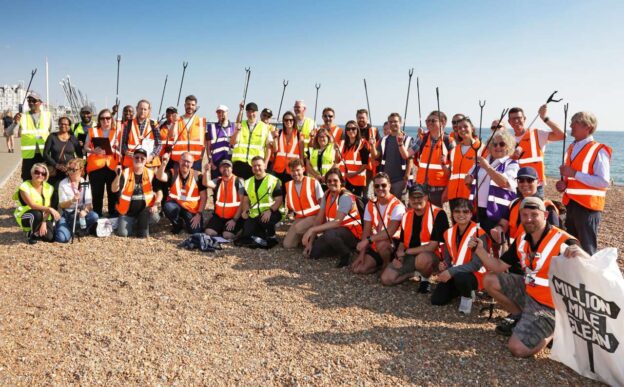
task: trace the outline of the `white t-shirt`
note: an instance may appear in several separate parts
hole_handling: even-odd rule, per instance
[[[72,199],[78,191],[78,187],[70,182],[69,177],[65,177],[59,184],[59,202],[64,202]],[[90,186],[87,186],[84,195],[81,192],[81,198],[79,203],[79,207],[86,205],[92,204],[92,196]],[[72,206],[64,210],[71,212],[76,208]],[[81,177],[81,182],[85,181]],[[84,203],[83,200],[83,196],[84,198]]]
[[[406,211],[405,206],[401,203],[395,207],[390,216],[390,220],[401,221],[404,215]],[[372,221],[372,216],[369,211],[369,206],[366,206],[364,217],[364,221]],[[384,214],[388,204],[384,205],[377,203],[378,211],[382,214]]]

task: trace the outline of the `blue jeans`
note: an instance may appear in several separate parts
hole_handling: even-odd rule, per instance
[[[70,242],[72,235],[72,230],[74,218],[74,212],[63,211],[60,220],[57,222],[54,234],[54,238],[56,242],[65,243]],[[99,218],[97,213],[94,211],[89,211],[85,217],[87,228],[88,229],[95,224],[96,224]],[[76,229],[80,229],[79,223],[79,219],[76,219]]]
[[[166,201],[163,205],[162,209],[166,217],[170,220],[172,224],[176,227],[184,228],[190,234],[203,232],[203,218],[198,225],[195,229],[191,225],[191,219],[193,218],[194,214],[182,207],[175,201]]]

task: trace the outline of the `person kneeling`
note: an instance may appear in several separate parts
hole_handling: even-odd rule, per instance
[[[323,198],[323,193],[321,185],[318,180],[304,175],[305,170],[304,163],[301,159],[292,159],[288,165],[293,180],[286,182],[284,192],[288,209],[295,213],[295,219],[289,229],[284,239],[283,244],[284,248],[296,248],[301,244],[303,235],[315,224],[316,215],[320,212],[320,203]]]
[[[410,209],[405,213],[401,221],[401,243],[397,251],[397,257],[386,267],[381,276],[382,284],[388,286],[399,284],[415,276],[417,270],[420,274],[421,278],[418,293],[428,293],[430,286],[428,279],[438,265],[439,259],[439,247],[444,241],[443,234],[449,228],[449,224],[446,212],[430,203],[426,188],[422,185],[417,184],[410,189],[409,198]]]
[[[149,236],[149,225],[157,223],[160,219],[157,204],[162,200],[162,191],[154,192],[153,187],[153,172],[145,167],[147,159],[147,153],[144,149],[140,148],[134,151],[132,167],[124,169],[121,173],[121,166],[118,166],[116,170],[117,175],[112,185],[112,192],[120,192],[119,200],[117,204],[117,210],[120,215],[117,231],[118,235],[122,237],[127,237],[133,235],[141,238],[145,238]]]
[[[400,238],[400,224],[406,209],[401,201],[390,193],[391,185],[389,176],[382,171],[376,175],[373,180],[376,199],[368,202],[365,210],[362,237],[357,246],[358,256],[351,266],[352,271],[357,274],[370,274],[386,267],[395,253],[394,245],[400,242],[394,240]]]
[[[52,195],[54,190],[53,186],[47,183],[49,173],[45,164],[41,163],[37,163],[32,166],[30,171],[31,179],[23,182],[13,196],[13,200],[17,201],[17,207],[14,212],[14,216],[18,224],[22,230],[28,232],[28,243],[35,244],[39,240],[43,240],[47,242],[52,242],[54,238],[53,231],[54,225],[53,221],[59,221],[60,215],[54,208],[50,207]]]
[[[172,230],[173,234],[177,234],[183,229],[192,234],[202,232],[202,212],[206,205],[206,188],[203,183],[203,179],[201,174],[192,169],[194,161],[193,155],[188,152],[184,152],[180,157],[177,169],[175,168],[165,171],[170,156],[169,153],[165,153],[162,158],[162,163],[156,172],[156,178],[161,182],[166,184],[169,194],[167,199],[163,206],[163,212],[172,224],[173,228]]]
[[[452,214],[454,226],[444,232],[444,261],[439,264],[440,272],[437,277],[439,283],[433,292],[431,299],[432,305],[446,305],[459,295],[461,298],[459,312],[465,314],[470,314],[475,291],[483,288],[482,281],[484,270],[481,262],[468,246],[471,237],[476,235],[485,244],[487,238],[484,230],[471,220],[473,211],[472,202],[463,198],[455,198],[452,204]]]
[[[98,214],[93,210],[91,189],[89,185],[82,177],[84,166],[84,161],[79,158],[74,158],[67,163],[67,172],[68,176],[59,183],[59,205],[63,210],[62,215],[56,226],[55,233],[55,241],[63,243],[67,243],[71,240],[74,230],[79,230],[79,235],[85,235],[92,231],[98,220]],[[76,208],[78,212],[76,215]]]
[[[352,252],[356,247],[362,233],[360,216],[357,208],[356,197],[344,188],[344,180],[341,171],[337,168],[332,168],[325,175],[325,179],[328,189],[321,200],[319,213],[314,218],[314,224],[305,233],[302,239],[304,247],[304,256],[312,259],[316,259],[327,256],[339,256],[338,268],[349,265]]]
[[[247,247],[255,248],[259,247],[264,248],[270,248],[278,244],[275,232],[275,226],[281,219],[281,214],[279,209],[283,201],[282,196],[282,189],[280,181],[274,176],[266,173],[266,166],[263,156],[255,156],[252,160],[252,169],[254,176],[244,181],[243,196],[242,205],[243,203],[242,215],[244,222],[242,235],[236,242],[237,245]]]
[[[207,174],[204,174],[205,185],[213,190],[214,213],[208,222],[205,232],[208,236],[221,236],[226,239],[231,240],[242,230],[243,222],[241,216],[242,212],[241,199],[241,191],[244,190],[242,180],[233,174],[232,161],[225,159],[220,162],[219,167],[220,176],[210,181],[207,181]]]
[[[489,273],[484,278],[484,286],[487,292],[507,311],[513,315],[511,322],[497,326],[496,332],[506,336],[511,336],[508,342],[508,347],[513,356],[528,357],[540,352],[550,341],[554,332],[555,313],[548,274],[551,258],[562,254],[568,257],[590,258],[580,247],[578,240],[562,230],[547,223],[548,213],[543,201],[536,197],[526,197],[520,205],[520,216],[524,231],[513,243],[508,251],[502,255],[500,260],[495,258],[486,251],[481,240],[473,236],[468,246],[470,248],[476,247],[476,253]]]

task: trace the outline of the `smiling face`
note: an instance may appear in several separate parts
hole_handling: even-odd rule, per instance
[[[461,226],[463,226],[467,225],[470,221],[472,216],[472,212],[468,207],[462,206],[460,207],[456,207],[452,212],[452,216],[455,223]]]
[[[518,191],[519,191],[523,198],[533,196],[537,191],[538,186],[538,182],[536,179],[529,177],[518,177],[517,180]]]
[[[579,121],[575,120],[573,120],[570,125],[571,129],[571,134],[575,139],[576,141],[580,141],[588,137],[591,133],[591,127],[588,125]]]
[[[36,167],[32,169],[31,176],[32,180],[41,184],[47,180],[48,172],[43,167],[39,166]]]
[[[465,116],[461,114],[455,114],[452,118],[452,127],[453,131],[457,133],[459,130],[459,126]]]
[[[181,155],[181,157],[179,163],[179,167],[180,173],[184,176],[186,176],[189,172],[194,162],[194,158],[193,157],[190,153],[186,152]]]
[[[387,178],[383,177],[379,177],[375,179],[374,178],[374,182],[373,186],[375,194],[378,200],[385,201],[389,199],[391,185]]]
[[[145,102],[140,102],[137,106],[136,116],[137,116],[138,121],[142,122],[146,120],[149,116],[150,111],[150,107],[149,103]]]
[[[134,173],[142,173],[142,171],[145,166],[147,159],[146,155],[140,154],[134,154],[133,157],[133,167]]]
[[[493,158],[496,159],[502,158],[508,154],[508,145],[502,136],[495,136],[490,144],[489,149]]]
[[[333,127],[333,123],[335,116],[335,114],[333,110],[326,110],[323,114],[322,116],[324,123],[327,126],[325,127],[331,128],[332,125]]]
[[[293,108],[297,119],[301,120],[304,118],[306,110],[307,109],[305,103],[302,101],[296,101]]]
[[[347,136],[351,142],[354,142],[357,136],[358,127],[356,125],[352,124],[348,124],[345,128],[345,132]]]
[[[295,182],[301,182],[303,179],[305,170],[304,170],[303,166],[302,166],[299,165],[294,168],[291,168],[291,176]]]
[[[409,207],[413,209],[418,216],[422,216],[424,213],[428,200],[427,196],[416,196],[410,195],[409,200]]]
[[[442,129],[442,124],[437,114],[431,114],[426,120],[426,126],[429,131],[433,133],[440,133],[441,127]]]
[[[462,142],[468,143],[469,145],[473,135],[473,129],[469,122],[468,122],[464,120],[453,126],[457,126],[457,132],[462,139]]]
[[[134,116],[134,108],[131,106],[125,106],[123,110],[123,120],[126,121],[132,120]]]
[[[541,230],[545,227],[546,223],[547,212],[542,211],[536,208],[524,208],[520,210],[521,223],[524,227],[525,231],[530,234]]]
[[[28,97],[27,100],[27,101],[29,108],[30,111],[36,113],[40,111],[42,102],[39,100],[32,97]]]
[[[520,132],[524,130],[524,126],[526,118],[523,112],[516,112],[512,113],[509,113],[508,121],[509,123],[516,132]]]
[[[333,193],[338,193],[342,188],[341,180],[339,175],[333,173],[331,174],[326,175],[326,184],[329,190]]]
[[[358,127],[362,129],[368,126],[368,114],[361,112],[362,113],[358,113],[356,117]]]
[[[187,99],[184,104],[185,112],[185,113],[187,117],[193,115],[195,112],[197,107],[197,103],[196,101],[191,99]]]
[[[288,129],[289,130],[293,129],[294,127],[295,116],[291,114],[285,114],[283,117],[283,122],[284,128]]]
[[[329,141],[329,137],[325,131],[319,131],[316,137],[318,142],[319,148],[323,149],[324,148],[328,145]]]
[[[265,175],[265,163],[263,159],[258,159],[252,162],[252,170],[254,174],[255,177],[260,178],[264,177]]]
[[[60,119],[59,118],[58,127],[58,133],[61,134],[65,134],[68,132],[69,132],[71,124],[70,123],[69,119],[68,119],[64,117]]]

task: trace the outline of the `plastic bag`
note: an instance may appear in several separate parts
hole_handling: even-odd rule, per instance
[[[581,375],[613,385],[624,386],[624,311],[624,279],[617,263],[617,248],[608,248],[598,252],[590,259],[571,259],[559,256],[553,258],[549,270],[550,287],[556,310],[554,342],[550,357],[568,366]]]

